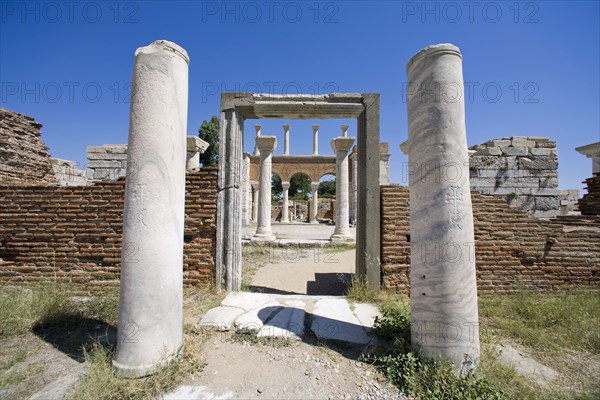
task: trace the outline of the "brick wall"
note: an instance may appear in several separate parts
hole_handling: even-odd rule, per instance
[[[41,140],[41,124],[35,122],[34,118],[4,109],[0,108],[0,185],[24,185],[47,184],[57,184],[47,148]]]
[[[492,292],[511,291],[518,287],[536,290],[567,290],[580,288],[595,289],[600,288],[600,217],[567,216],[551,220],[542,220],[528,216],[527,212],[510,207],[504,198],[472,192],[475,233],[475,255],[479,290]],[[409,220],[409,199],[408,188],[395,185],[381,186],[381,245],[382,279],[385,287],[402,292],[408,292],[408,278],[410,263]]]
[[[83,293],[92,293],[104,287],[118,285],[120,266],[124,180],[99,182],[91,186],[36,186],[26,187],[0,186],[0,285],[27,284],[52,278],[73,283],[76,289]],[[186,192],[184,262],[184,285],[208,284],[213,281],[217,184],[217,168],[205,168],[186,175]]]
[[[586,185],[587,193],[579,201],[579,209],[583,215],[600,215],[600,174],[594,174],[596,175],[583,181]]]

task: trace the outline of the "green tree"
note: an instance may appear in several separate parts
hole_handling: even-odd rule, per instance
[[[199,138],[206,141],[209,145],[206,151],[199,156],[203,166],[213,166],[218,164],[219,146],[219,138],[220,122],[218,117],[212,116],[210,122],[204,120],[199,129]]]
[[[308,200],[309,198],[308,194],[312,192],[311,185],[311,181],[307,174],[302,173],[298,173],[293,176],[290,180],[289,195],[290,198],[296,200]]]
[[[271,184],[272,198],[276,200],[282,199],[283,189],[281,182],[281,178],[276,174],[272,174]]]
[[[334,198],[336,193],[336,180],[334,179],[332,180],[328,180],[320,182],[318,190],[319,197],[322,198]]]

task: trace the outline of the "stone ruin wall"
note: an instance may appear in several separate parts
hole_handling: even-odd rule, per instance
[[[50,279],[70,283],[80,294],[90,294],[119,284],[124,197],[124,180],[100,182],[89,186],[32,186],[28,187],[0,186],[0,285],[26,285]],[[186,174],[185,222],[184,243],[184,284],[189,285],[211,284],[214,276],[214,254],[216,230],[217,168],[203,168]],[[135,257],[136,247],[131,245],[131,257]]]
[[[502,197],[480,194],[473,191],[472,195],[475,235],[475,254],[479,292],[496,292],[513,291],[518,288],[538,290],[600,289],[600,216],[567,216],[549,220],[533,218],[524,211],[508,206]],[[381,186],[381,246],[382,280],[384,287],[395,291],[408,293],[411,250],[409,220],[409,188],[397,185]],[[427,257],[444,255],[441,250],[428,249]],[[465,257],[469,247],[462,245]]]
[[[583,182],[586,184],[587,193],[579,200],[579,209],[582,215],[600,215],[600,173],[596,173],[593,177],[587,179]]]
[[[58,184],[53,169],[48,151],[41,138],[41,130],[42,124],[35,122],[34,118],[8,110],[0,108],[0,185],[24,185],[47,184]]]
[[[482,194],[508,196],[508,204],[519,209],[528,211],[531,216],[546,218],[572,214],[576,211],[579,194],[579,190],[558,190],[558,155],[555,142],[545,137],[534,137],[514,136],[508,138],[496,139],[471,147],[470,166],[470,182],[472,190],[478,191]]]

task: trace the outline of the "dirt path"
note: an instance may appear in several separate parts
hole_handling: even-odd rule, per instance
[[[316,248],[278,248],[272,262],[256,271],[251,282],[253,290],[267,293],[325,295],[344,295],[348,284],[351,280],[351,275],[355,270],[355,250],[350,250],[338,252],[332,249]]]
[[[293,342],[288,347],[278,347],[265,344],[254,344],[233,342],[224,334],[205,344],[205,359],[207,364],[200,376],[180,387],[176,391],[164,396],[165,399],[209,399],[213,398],[234,399],[374,399],[404,399],[398,390],[389,384],[370,366],[355,360],[361,351],[357,348],[333,349],[324,345]]]

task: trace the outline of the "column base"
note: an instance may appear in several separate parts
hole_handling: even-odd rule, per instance
[[[316,220],[312,220],[314,221],[310,221],[309,224],[318,224],[320,223]]]
[[[352,235],[348,234],[338,234],[334,233],[330,238],[330,241],[333,242],[339,243],[340,242],[355,242],[355,238]]]
[[[251,242],[272,242],[276,240],[276,236],[271,233],[256,233],[250,238]]]
[[[115,359],[112,360],[112,364],[118,374],[126,378],[139,378],[151,375],[161,368],[167,365],[172,361],[180,358],[183,353],[184,345],[181,345],[177,351],[163,358],[152,364],[146,365],[128,365],[120,362]]]

